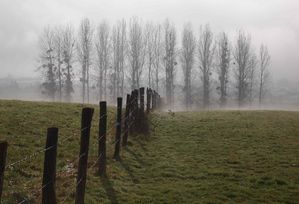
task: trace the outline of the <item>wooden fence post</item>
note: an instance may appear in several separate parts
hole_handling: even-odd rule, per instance
[[[4,176],[6,161],[7,150],[8,144],[6,141],[0,141],[0,202],[1,204],[1,199],[3,188]]]
[[[81,129],[80,148],[79,161],[76,188],[75,204],[84,204],[85,189],[86,181],[87,166],[88,158],[89,141],[91,124],[93,114],[94,110],[93,108],[82,108]]]
[[[144,109],[145,105],[144,100],[144,89],[145,91],[144,87],[142,87],[139,89],[140,93],[140,116],[139,120],[140,124],[143,122],[144,118]]]
[[[134,96],[135,94],[134,101],[134,130],[136,131],[138,126],[138,122],[139,118],[138,120],[139,108],[139,93],[138,89],[135,89],[134,92],[135,92]]]
[[[99,161],[98,172],[100,176],[104,176],[106,173],[106,138],[107,120],[107,105],[106,101],[101,101],[100,104],[100,110],[99,129],[99,133],[98,137],[99,142],[98,151]]]
[[[150,89],[150,94],[149,92],[150,98],[149,104],[150,103],[149,105],[150,107],[150,110],[152,110],[152,105],[153,95],[153,91],[154,90]]]
[[[134,121],[135,105],[134,106],[135,102],[135,92],[133,91],[131,92],[130,103],[130,113],[131,111],[130,116],[130,122],[129,120],[130,124],[129,125],[130,133],[132,133],[134,129],[133,125]]]
[[[58,128],[54,127],[47,129],[47,137],[45,150],[44,165],[43,173],[42,190],[42,203],[45,204],[55,204],[57,203],[56,198],[55,186],[56,176],[56,164],[57,148],[58,132]]]
[[[152,96],[152,109],[155,110],[156,108],[156,91],[153,91]]]
[[[131,98],[130,94],[127,94],[126,103],[125,117],[124,124],[124,131],[123,135],[124,134],[122,142],[122,146],[126,146],[127,145],[127,141],[129,133],[129,129],[130,117]]]
[[[151,89],[149,89],[151,88],[147,89],[147,107],[146,110],[148,114],[150,110],[151,98]]]
[[[157,97],[156,102],[157,100],[156,104],[156,108],[159,109],[160,107],[160,96],[157,92],[157,96],[155,97]]]
[[[121,129],[122,123],[121,119],[122,115],[122,99],[123,98],[119,97],[117,99],[117,118],[116,127],[115,144],[115,150],[113,158],[118,161],[120,160],[120,150],[121,134]]]
[[[142,114],[144,114],[144,109],[145,105],[144,100],[144,91],[145,91],[144,87],[141,87],[140,90],[140,109]]]
[[[163,108],[162,107],[162,99],[160,95],[158,93],[159,98],[157,99],[159,99],[158,103],[159,105],[159,109]]]
[[[156,109],[159,109],[159,105],[160,97],[158,93],[156,93]]]

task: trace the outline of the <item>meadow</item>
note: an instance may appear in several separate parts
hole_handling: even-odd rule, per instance
[[[91,131],[91,138],[89,154],[89,167],[86,188],[85,203],[264,203],[299,203],[299,112],[283,111],[214,111],[180,112],[171,113],[155,111],[149,115],[150,134],[146,135],[129,135],[129,146],[121,150],[121,161],[114,161],[112,157],[114,148],[113,144],[114,136],[113,124],[115,120],[115,108],[108,106],[108,129],[113,130],[108,133],[107,146],[107,177],[101,179],[96,173],[96,167],[91,167],[97,157],[98,105],[89,105],[95,108]],[[2,203],[18,203],[26,199],[26,203],[39,203],[44,153],[40,152],[45,146],[46,128],[54,126],[59,128],[56,192],[59,203],[74,203],[74,196],[79,148],[80,130],[81,104],[52,103],[44,102],[29,102],[0,100],[0,140],[7,140],[9,144],[7,159],[8,165],[32,155],[30,158],[11,166],[5,171],[4,190],[2,197]]]

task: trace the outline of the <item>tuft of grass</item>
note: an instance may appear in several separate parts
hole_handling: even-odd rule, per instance
[[[296,203],[299,199],[299,112],[269,111],[207,111],[203,112],[182,112],[171,114],[160,112],[154,112],[149,117],[150,135],[129,135],[129,144],[126,148],[121,150],[121,162],[112,160],[114,146],[110,143],[114,140],[114,130],[108,135],[107,148],[108,153],[107,170],[107,177],[103,178],[98,177],[96,173],[96,167],[88,170],[85,202],[90,203]],[[0,139],[6,139],[9,143],[7,163],[13,162],[44,148],[47,128],[51,126],[59,127],[59,142],[72,135],[68,140],[58,146],[56,191],[59,202],[73,203],[79,150],[80,126],[80,117],[82,105],[74,104],[10,101],[0,101]],[[43,160],[44,154],[39,154],[27,162],[21,163],[5,172],[3,203],[15,203],[25,198],[31,203],[39,203]],[[90,106],[95,108],[91,137],[89,157],[89,167],[95,162],[97,157],[98,106]],[[115,120],[115,108],[109,107],[108,112],[109,129]],[[33,192],[38,192],[35,196],[30,196]]]

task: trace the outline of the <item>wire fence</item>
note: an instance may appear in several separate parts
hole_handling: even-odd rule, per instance
[[[90,118],[89,123],[78,130],[60,140],[54,145],[39,149],[28,155],[26,155],[20,159],[12,162],[4,166],[3,173],[0,165],[0,178],[4,176],[4,171],[15,171],[19,165],[28,162],[34,162],[35,157],[45,155],[45,160],[47,153],[49,157],[52,153],[55,157],[55,162],[53,163],[55,171],[55,177],[53,178],[63,177],[63,175],[68,174],[68,168],[74,169],[76,164],[78,164],[78,171],[73,170],[77,176],[76,182],[72,179],[68,179],[57,186],[68,186],[69,192],[62,198],[58,199],[64,204],[73,192],[74,193],[76,188],[76,196],[78,196],[77,191],[80,191],[80,186],[86,182],[86,175],[89,170],[98,167],[98,172],[101,172],[101,169],[106,168],[106,157],[106,144],[110,145],[109,147],[112,151],[111,145],[115,145],[114,156],[119,154],[120,144],[124,137],[137,131],[131,128],[138,125],[140,121],[144,120],[144,114],[159,107],[156,105],[161,103],[160,97],[156,92],[150,91],[146,91],[147,104],[144,104],[144,88],[140,88],[140,90],[133,90],[131,94],[127,100],[125,112],[123,113],[121,105],[118,105],[116,121],[114,123],[112,118],[107,129],[107,119],[108,115],[105,107],[106,112],[98,117],[99,123],[99,129],[104,125],[100,123],[105,121],[105,133],[101,135],[99,133],[97,138],[93,137],[92,139],[98,142],[93,142],[91,146],[89,143],[90,131],[93,125]],[[57,145],[64,146],[68,140],[69,140],[77,135],[81,134],[80,152],[84,149],[84,145],[86,145],[84,152],[80,153],[79,156],[70,161],[66,161],[64,166],[60,169],[56,169],[56,165]],[[37,189],[33,189],[27,191],[27,196],[16,202],[20,204],[24,203],[28,203],[32,200],[40,196],[42,191],[46,191],[41,196],[47,196],[47,189],[54,186],[56,181],[51,180]],[[95,158],[89,166],[87,162],[89,146],[91,147],[91,155]],[[44,171],[43,178],[47,178],[47,177],[45,169],[51,169],[48,165],[49,161],[44,161]],[[1,197],[3,189],[3,184],[0,184],[0,204],[1,202]],[[85,121],[83,114],[83,109],[82,112],[82,125]],[[31,179],[24,184],[26,187],[31,181]],[[115,138],[113,141],[111,136],[114,132]],[[84,136],[88,136],[88,141],[84,141],[86,140]],[[106,141],[108,135],[110,140]],[[105,148],[100,148],[100,145],[104,146]],[[93,112],[93,108],[92,111],[91,117],[92,119]],[[74,185],[69,186],[72,182]],[[84,166],[84,162],[86,163],[86,167]],[[143,108],[146,107],[146,112]],[[45,138],[40,137],[40,140]],[[1,158],[1,151],[0,152],[0,160]],[[79,176],[80,171],[82,175]],[[156,94],[155,96],[150,94]],[[5,194],[9,196],[11,194]]]

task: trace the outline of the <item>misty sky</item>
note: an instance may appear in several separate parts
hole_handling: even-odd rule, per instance
[[[271,67],[274,79],[278,79],[285,78],[295,82],[299,81],[299,0],[117,0],[14,0],[0,0],[0,78],[5,77],[10,74],[18,77],[22,76],[29,77],[38,75],[35,71],[37,64],[36,62],[38,53],[38,37],[44,26],[68,23],[73,23],[76,27],[82,18],[86,17],[90,18],[94,25],[104,19],[112,23],[121,18],[128,19],[133,16],[141,17],[144,21],[149,20],[163,22],[167,17],[176,24],[178,29],[181,29],[182,25],[189,21],[193,24],[194,31],[198,31],[200,25],[208,23],[210,24],[214,32],[227,31],[232,38],[239,28],[251,33],[254,46],[257,51],[261,42],[268,45],[270,53],[272,57]]]

